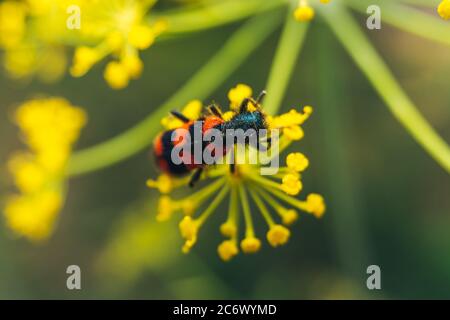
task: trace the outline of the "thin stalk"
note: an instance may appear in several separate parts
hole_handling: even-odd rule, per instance
[[[292,2],[291,6],[287,13],[285,25],[277,48],[266,87],[268,94],[264,104],[264,109],[270,114],[275,114],[280,108],[282,101],[301,49],[308,29],[309,23],[301,23],[295,20],[293,16],[293,9],[296,5],[296,2]]]
[[[325,10],[320,10],[323,16],[337,37],[386,104],[394,116],[434,160],[450,174],[450,149],[447,144],[439,135],[427,121],[405,93],[383,60],[379,55],[353,18],[347,10],[339,6],[330,6]]]
[[[326,28],[322,28],[315,33],[317,57],[317,72],[318,78],[317,85],[318,107],[316,111],[323,135],[322,141],[318,142],[322,147],[327,184],[326,197],[330,211],[328,215],[334,234],[334,241],[339,262],[345,273],[357,280],[356,283],[365,283],[361,278],[368,264],[366,240],[361,215],[364,211],[360,209],[358,192],[359,188],[356,184],[355,170],[351,166],[349,159],[348,147],[350,143],[351,132],[347,131],[352,127],[345,123],[344,114],[351,112],[345,109],[348,104],[345,100],[345,92],[350,89],[345,86],[343,79],[339,79],[338,75],[345,73],[340,66],[339,62],[340,58],[336,50],[331,33]]]
[[[437,14],[434,16],[419,10],[390,0],[386,1],[378,0],[377,5],[382,9],[382,21],[392,25],[400,29],[405,31],[427,39],[448,45],[450,45],[450,24],[439,17]],[[374,1],[347,0],[350,6],[364,14],[366,14],[367,6],[371,4]]]
[[[167,101],[141,122],[130,129],[107,141],[76,153],[71,158],[68,169],[68,176],[79,175],[110,166],[132,156],[147,147],[160,129],[159,122],[161,118],[165,116],[170,109],[176,106],[184,106],[191,98],[204,99],[212,92],[243,63],[246,58],[259,46],[278,25],[280,18],[279,12],[270,12],[251,19],[232,35],[220,50],[192,77],[190,81],[186,84]]]
[[[227,24],[244,19],[255,14],[274,9],[282,5],[285,5],[287,0],[272,0],[261,2],[261,0],[230,0],[228,1],[222,1],[212,2],[207,5],[197,5],[187,9],[184,7],[163,12],[156,13],[150,17],[153,21],[156,18],[161,18],[166,20],[169,27],[164,34],[169,36],[182,34],[189,32],[195,32],[212,28]]]
[[[412,5],[414,5],[432,8],[437,8],[439,4],[442,0],[401,0],[401,2]]]

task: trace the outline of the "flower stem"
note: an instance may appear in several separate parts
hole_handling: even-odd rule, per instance
[[[408,6],[393,2],[392,0],[385,1],[380,0],[377,4],[382,9],[382,20],[398,28],[424,38],[448,45],[450,45],[450,24],[441,19],[437,15],[433,16],[417,9],[408,7]],[[370,0],[368,1],[354,0],[347,0],[350,6],[364,14],[366,14],[366,10],[368,5],[374,1]]]
[[[104,168],[126,159],[137,153],[148,146],[160,129],[159,120],[172,108],[185,105],[189,100],[194,98],[203,99],[213,92],[232,72],[236,70],[253,51],[260,45],[277,26],[280,20],[279,11],[262,14],[247,22],[231,36],[221,49],[192,77],[190,81],[186,84],[167,101],[134,127],[107,141],[76,153],[71,158],[68,169],[68,175],[73,176]]]
[[[169,26],[168,30],[162,35],[172,36],[190,32],[195,32],[231,23],[261,12],[274,9],[279,6],[286,4],[286,0],[273,0],[261,2],[261,0],[230,0],[228,1],[222,1],[212,2],[206,5],[194,5],[189,10],[184,7],[154,14],[149,18],[154,19],[162,18],[166,20]]]
[[[326,187],[327,200],[330,210],[327,222],[331,224],[334,234],[333,243],[336,247],[340,264],[346,274],[353,277],[356,283],[361,283],[361,270],[366,266],[369,259],[367,242],[364,221],[364,211],[361,205],[361,188],[358,188],[358,178],[357,171],[352,168],[350,158],[351,133],[347,115],[350,111],[345,97],[351,94],[351,87],[340,75],[345,74],[345,68],[335,61],[341,61],[343,53],[337,50],[338,43],[333,40],[333,34],[323,24],[314,34],[314,47],[317,52],[316,67],[317,82],[316,91],[318,98],[317,119],[321,128],[322,138],[315,141],[316,145],[321,145],[322,156],[324,163],[324,183]]]
[[[238,189],[244,217],[245,224],[246,226],[245,237],[249,238],[255,236],[252,218],[249,204],[247,195],[244,186],[240,185],[238,185]]]
[[[441,0],[401,0],[401,2],[406,3],[412,5],[422,6],[424,7],[437,8]]]
[[[225,185],[225,186],[217,195],[204,212],[197,219],[199,226],[203,224],[219,205],[228,193],[230,189],[228,185]]]
[[[374,87],[386,104],[394,116],[406,129],[419,144],[428,152],[431,157],[443,167],[446,171],[450,173],[450,149],[446,142],[439,136],[408,97],[403,90],[383,60],[378,54],[351,15],[347,10],[338,6],[334,6],[334,11],[330,6],[325,10],[320,10],[323,16],[331,28],[357,65]]]
[[[280,107],[298,56],[306,35],[309,23],[301,23],[295,20],[292,9],[296,4],[296,2],[292,2],[292,6],[288,10],[284,27],[277,49],[271,69],[268,81],[266,88],[268,93],[266,100],[264,104],[264,109],[270,114],[274,114],[278,111]]]

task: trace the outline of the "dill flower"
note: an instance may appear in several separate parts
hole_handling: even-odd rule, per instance
[[[7,1],[0,3],[0,46],[4,51],[3,64],[9,75],[15,78],[23,78],[35,75],[45,82],[52,82],[59,79],[64,73],[66,69],[67,62],[65,49],[61,43],[62,38],[66,31],[65,25],[65,21],[67,17],[66,10],[69,2],[65,0],[49,1],[36,0],[18,1],[7,0]]]
[[[298,5],[295,11],[294,12],[294,16],[296,20],[300,22],[304,22],[311,21],[315,16],[315,12],[313,7],[309,4],[308,0],[299,0]],[[320,0],[321,3],[326,4],[330,2],[330,0]]]
[[[443,0],[438,7],[438,12],[441,17],[446,20],[450,20],[450,0]]]
[[[106,65],[104,73],[104,78],[113,89],[120,89],[126,87],[131,79],[139,78],[143,68],[143,64],[139,57],[139,51],[149,48],[158,36],[166,29],[166,22],[162,20],[155,21],[151,24],[146,21],[146,15],[156,1],[120,0],[100,0],[93,2],[81,2],[80,7],[83,14],[82,27],[79,31],[81,36],[93,42],[94,46],[79,45],[75,50],[72,67],[70,71],[73,76],[80,77],[87,73],[93,65],[110,55],[115,58]]]
[[[185,241],[181,251],[188,253],[199,239],[199,234],[203,226],[224,200],[228,199],[228,212],[220,228],[220,232],[226,239],[217,246],[217,253],[222,260],[229,261],[241,251],[247,254],[257,253],[263,245],[262,236],[257,234],[254,227],[254,220],[259,214],[268,226],[265,237],[270,246],[277,247],[287,244],[291,233],[288,227],[298,219],[298,209],[320,218],[325,211],[325,202],[321,195],[313,193],[306,196],[306,200],[299,200],[295,196],[299,194],[303,187],[301,175],[309,165],[307,157],[298,151],[286,155],[286,166],[281,166],[276,174],[271,176],[261,176],[262,164],[237,163],[233,172],[229,169],[229,164],[220,164],[206,167],[200,179],[207,182],[203,188],[193,189],[192,193],[182,198],[175,199],[171,195],[175,190],[188,185],[190,177],[174,177],[164,173],[156,179],[148,179],[147,187],[158,189],[161,194],[158,205],[157,220],[162,221],[169,219],[173,214],[182,213],[179,225],[180,234]],[[309,105],[300,112],[294,109],[279,116],[266,116],[270,129],[281,129],[282,134],[279,141],[279,154],[293,143],[303,138],[302,124],[309,118],[313,110]],[[223,114],[224,119],[230,119],[237,111],[237,107],[244,99],[252,96],[253,90],[248,85],[240,84],[228,92],[230,110]],[[192,101],[181,112],[190,119],[198,119],[201,109],[201,101]],[[173,116],[162,119],[163,126],[168,130],[181,125]],[[244,223],[243,238],[240,234],[241,219]],[[251,202],[258,210],[251,211]],[[271,153],[270,157],[279,156]]]
[[[74,143],[78,140],[79,134],[86,121],[86,116],[83,110],[73,106],[63,98],[48,98],[28,101],[19,106],[15,114],[15,121],[20,129],[23,140],[29,150],[18,152],[12,155],[8,162],[8,168],[18,192],[7,197],[4,212],[7,225],[17,234],[28,238],[33,241],[43,240],[51,234],[58,214],[64,202],[65,193],[64,178],[64,171]]]

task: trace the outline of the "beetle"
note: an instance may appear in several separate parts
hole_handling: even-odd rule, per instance
[[[261,103],[267,92],[263,90],[256,99],[250,97],[243,100],[238,109],[238,111],[232,118],[227,121],[223,120],[223,114],[219,106],[214,103],[206,108],[207,114],[196,120],[191,120],[178,111],[171,111],[172,116],[180,120],[183,124],[181,127],[165,131],[157,135],[153,143],[153,151],[156,161],[156,163],[160,170],[174,176],[181,176],[193,172],[188,185],[192,188],[200,178],[203,170],[206,165],[203,161],[198,162],[194,161],[194,150],[200,146],[202,152],[207,148],[212,147],[212,141],[204,141],[203,136],[207,135],[210,129],[216,129],[220,131],[224,137],[228,129],[234,130],[241,129],[245,132],[250,129],[259,130],[268,128],[265,114],[261,108]],[[172,151],[174,147],[186,142],[190,144],[187,148],[188,152],[184,152],[176,157],[180,157],[174,161]],[[194,131],[196,122],[201,125],[201,139],[190,139],[195,136]],[[220,152],[222,157],[229,152],[230,148],[224,147]],[[230,164],[230,170],[234,173],[234,164]],[[270,145],[270,138],[267,138],[267,141]],[[260,148],[259,139],[257,148]],[[249,108],[250,104],[253,108]],[[186,135],[190,135],[189,139]]]

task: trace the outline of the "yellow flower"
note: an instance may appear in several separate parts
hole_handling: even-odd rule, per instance
[[[127,55],[122,61],[122,62],[126,69],[130,77],[134,79],[138,78],[141,74],[143,69],[143,63],[140,58],[136,55]]]
[[[305,170],[308,166],[309,164],[309,160],[301,153],[297,152],[295,153],[291,153],[287,156],[286,161],[288,168],[292,170],[297,172],[301,172]]]
[[[241,242],[241,248],[244,253],[246,253],[250,254],[255,253],[260,250],[261,245],[261,241],[258,239],[254,237],[245,237]]]
[[[313,214],[318,218],[322,217],[324,213],[326,208],[323,197],[321,195],[317,194],[309,194],[307,197],[307,211]]]
[[[450,18],[450,0],[443,0],[438,7],[438,12],[441,17],[446,20],[449,20]]]
[[[8,227],[18,234],[23,235],[34,241],[40,241],[45,239],[53,230],[55,220],[58,213],[61,208],[63,202],[63,198],[60,191],[46,190],[39,193],[33,194],[24,194],[11,196],[7,199],[4,213]]]
[[[0,4],[0,48],[4,50],[3,64],[9,75],[15,78],[22,78],[36,76],[46,82],[53,82],[61,78],[66,69],[67,61],[64,46],[61,40],[67,32],[67,28],[60,26],[65,26],[67,15],[66,11],[68,4],[66,0],[40,0],[14,1],[8,0]]]
[[[237,111],[237,109],[240,105],[243,100],[252,96],[252,88],[245,84],[238,84],[238,85],[230,90],[228,94],[228,97],[230,101],[230,107],[233,111]]]
[[[238,243],[243,253],[254,253],[260,250],[262,244],[260,239],[256,233],[253,222],[256,214],[260,214],[268,226],[267,241],[274,247],[285,244],[290,236],[290,231],[279,223],[291,226],[298,218],[297,209],[319,216],[323,215],[325,208],[323,198],[316,194],[310,194],[306,201],[298,200],[294,196],[300,192],[303,186],[299,172],[303,172],[308,167],[309,161],[302,153],[294,152],[286,157],[286,165],[278,168],[278,173],[272,176],[265,176],[261,175],[262,164],[236,163],[232,172],[228,164],[219,164],[205,167],[200,179],[207,182],[204,187],[195,189],[185,197],[177,200],[170,198],[170,202],[166,199],[158,212],[158,220],[162,214],[166,218],[176,211],[185,212],[179,226],[181,234],[185,241],[182,251],[186,253],[190,251],[201,235],[201,229],[208,219],[217,209],[222,201],[228,196],[228,213],[220,227],[220,232],[226,239],[218,245],[217,251],[220,258],[224,261],[228,261],[238,254]],[[292,110],[285,114],[278,116],[266,116],[271,129],[280,129],[282,134],[279,140],[279,154],[293,143],[292,137],[286,135],[282,129],[289,128],[300,128],[312,113],[312,108],[306,105],[301,112]],[[164,172],[158,179],[147,181],[148,187],[157,189],[164,194],[188,185],[191,176],[168,178]],[[236,113],[235,108],[253,90],[249,87],[241,84],[230,90],[228,95],[230,110],[222,113],[223,117],[233,117]],[[202,102],[189,103],[190,108],[186,108],[181,112],[190,119],[197,119],[201,111]],[[166,129],[174,129],[184,124],[170,116],[163,119],[162,123]],[[244,221],[244,239],[239,239],[239,221]],[[251,201],[256,204],[257,210],[251,212]],[[277,213],[276,220],[272,215],[270,208]],[[263,111],[263,106],[259,105],[254,107]],[[289,207],[280,203],[285,202]],[[196,112],[189,113],[191,109]]]
[[[174,209],[173,203],[169,196],[162,196],[159,198],[158,207],[158,212],[156,217],[157,221],[164,221],[169,220],[175,208]]]
[[[15,1],[6,1],[1,3],[0,4],[0,47],[11,48],[19,44],[23,38],[25,33],[26,27],[25,18],[26,20],[26,7],[24,3]]]
[[[191,217],[189,216],[185,216],[179,225],[180,232],[182,236],[185,240],[185,243],[182,249],[183,252],[186,253],[190,251],[190,250],[196,242],[197,240],[197,235],[199,226],[199,222],[195,220]]]
[[[292,225],[298,218],[298,214],[296,210],[292,209],[285,209],[283,208],[280,212],[280,216],[281,214],[283,224],[288,225]]]
[[[10,158],[8,165],[9,171],[12,173],[16,187],[18,188],[20,192],[29,193],[33,192],[40,189],[44,185],[46,173],[40,165],[34,160],[32,155],[23,153],[18,153]]]
[[[72,106],[69,102],[61,98],[33,99],[19,106],[15,115],[15,120],[21,131],[24,142],[29,147],[28,151],[17,153],[11,157],[8,163],[8,167],[19,194],[9,196],[5,204],[4,213],[8,226],[17,234],[28,237],[32,241],[42,240],[48,237],[52,232],[57,215],[64,201],[64,180],[65,168],[73,145],[78,138],[81,128],[85,125],[86,115],[80,108]]]
[[[315,14],[315,12],[313,8],[308,5],[301,5],[295,10],[294,15],[297,21],[304,22],[310,21],[314,18]]]
[[[229,240],[225,240],[217,247],[218,254],[223,261],[228,261],[238,254],[239,251],[235,241]]]
[[[112,61],[107,64],[104,74],[104,78],[113,89],[121,89],[127,86],[129,82],[130,76],[126,67],[123,63]]]
[[[290,236],[290,230],[285,227],[281,225],[273,225],[269,230],[267,234],[267,239],[270,244],[274,247],[281,246],[279,245],[284,245],[288,240]]]
[[[286,175],[285,175],[282,180],[282,190],[286,192],[287,194],[292,195],[296,195],[300,192],[302,188],[302,184],[298,176],[290,173]]]
[[[236,236],[237,234],[237,228],[234,222],[227,221],[220,226],[220,231],[224,236],[232,238]]]
[[[110,55],[115,59],[109,62],[104,72],[104,78],[113,89],[121,89],[127,86],[130,79],[138,78],[141,74],[143,69],[143,64],[139,57],[139,51],[149,48],[158,36],[167,29],[167,23],[162,20],[158,20],[151,24],[146,20],[146,15],[156,1],[120,0],[99,0],[94,2],[81,2],[80,7],[83,14],[82,27],[79,31],[82,38],[89,39],[94,45],[90,47],[81,46],[76,49],[71,70],[71,74],[76,77],[83,76],[94,64]]]
[[[71,69],[72,75],[78,77],[84,75],[101,57],[98,52],[94,49],[89,47],[83,46],[79,46],[81,47],[76,48],[73,59],[73,65]]]
[[[128,40],[131,45],[141,50],[148,48],[154,41],[155,37],[153,30],[153,29],[148,26],[144,25],[136,25],[138,26],[133,26],[129,34],[129,36]]]
[[[298,5],[295,11],[294,12],[294,16],[297,21],[302,22],[306,22],[310,21],[314,19],[315,13],[314,8],[309,5],[309,1],[307,0],[298,0]],[[321,0],[319,1],[323,4],[327,4],[331,1],[329,0]]]
[[[165,174],[161,174],[156,181],[154,180],[149,179],[147,182],[147,186],[153,188],[157,188],[160,192],[161,193],[166,194],[171,192],[173,188],[173,180],[169,175]]]

